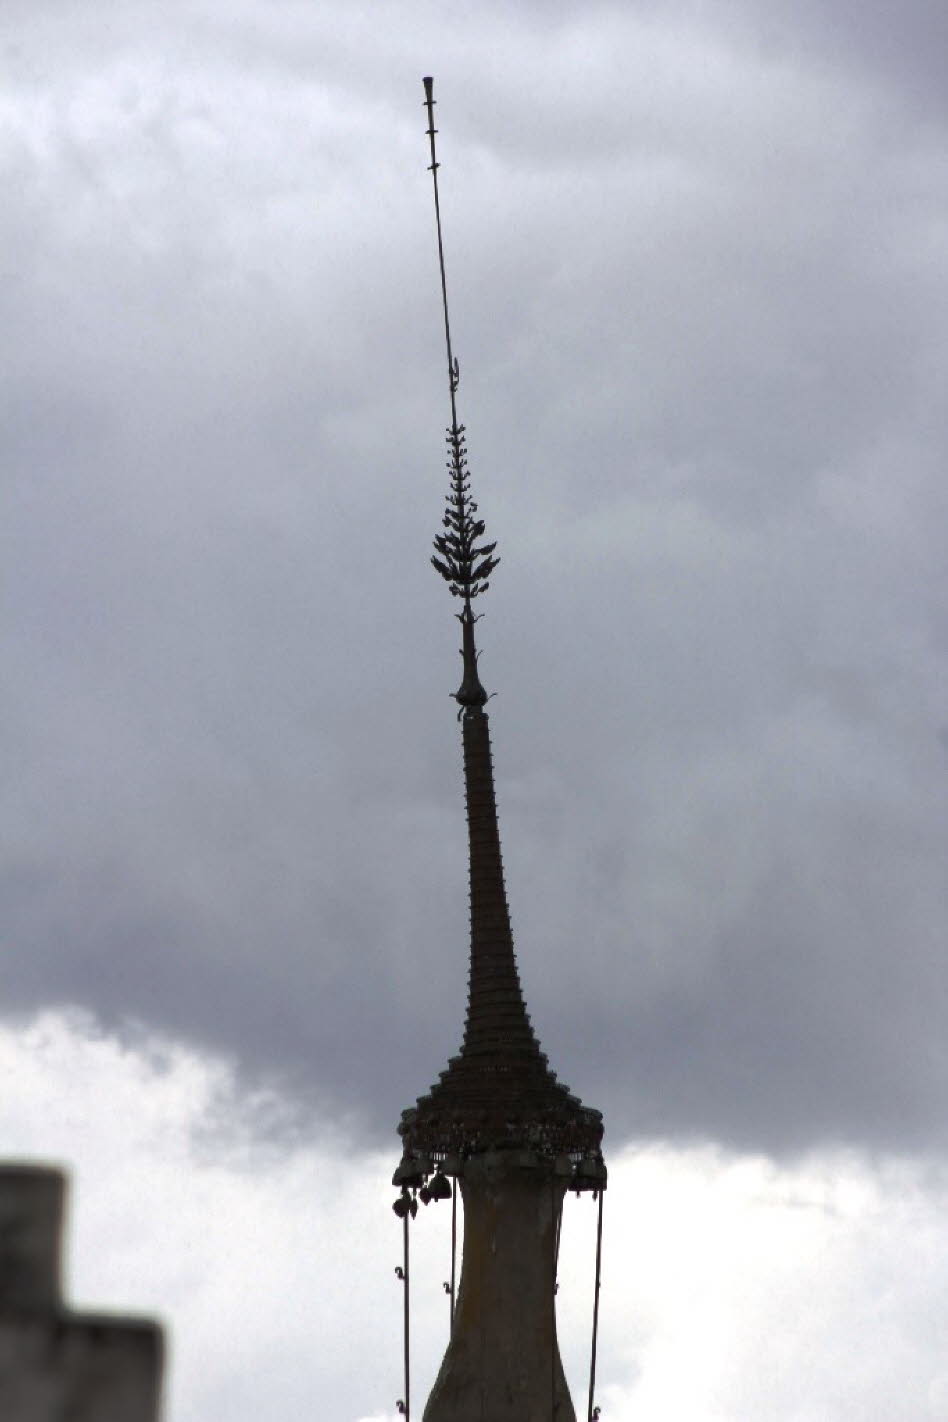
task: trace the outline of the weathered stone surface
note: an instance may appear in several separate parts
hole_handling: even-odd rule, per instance
[[[423,1416],[427,1422],[576,1422],[558,1350],[555,1317],[555,1260],[557,1228],[566,1187],[548,1165],[523,1166],[518,1152],[490,1152],[467,1159],[461,1183],[464,1206],[464,1241],[461,1279],[451,1340]]]
[[[164,1344],[161,1329],[151,1321],[73,1312],[65,1307],[61,1298],[60,1265],[65,1178],[60,1171],[33,1165],[1,1165],[0,1170],[0,1418],[5,1422],[158,1422]]]

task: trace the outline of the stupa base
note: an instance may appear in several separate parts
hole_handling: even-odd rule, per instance
[[[557,1229],[566,1186],[548,1164],[523,1165],[521,1151],[487,1153],[466,1159],[460,1183],[464,1208],[464,1240],[461,1278],[451,1340],[423,1415],[423,1422],[576,1422],[560,1358],[555,1325],[555,1285]]]

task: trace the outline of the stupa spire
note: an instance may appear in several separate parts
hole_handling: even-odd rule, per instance
[[[458,416],[459,365],[452,344],[439,190],[432,78],[424,78],[431,160],[451,418],[446,435],[449,483],[441,531],[435,539],[432,563],[461,605],[463,681],[455,695],[462,727],[469,852],[471,930],[468,1005],[463,1045],[430,1093],[404,1114],[400,1128],[408,1154],[437,1155],[521,1144],[541,1147],[545,1154],[597,1154],[602,1137],[601,1113],[582,1106],[549,1068],[532,1028],[520,984],[507,905],[497,815],[486,692],[479,678],[473,601],[485,593],[497,564],[496,542],[485,542],[486,525],[472,496],[465,428]]]
[[[470,964],[464,1042],[428,1094],[403,1113],[399,1129],[405,1151],[392,1182],[402,1190],[393,1207],[402,1220],[405,1329],[405,1389],[398,1411],[410,1419],[409,1312],[409,1223],[421,1203],[452,1198],[451,1333],[449,1345],[423,1414],[424,1422],[576,1422],[556,1341],[555,1300],[560,1217],[566,1189],[592,1192],[601,1206],[607,1173],[601,1157],[602,1118],[557,1081],[533,1031],[520,984],[507,905],[497,815],[486,692],[479,678],[473,603],[486,592],[498,561],[472,495],[465,431],[458,418],[459,365],[452,348],[435,143],[433,80],[425,79],[451,414],[447,434],[449,489],[432,563],[461,605],[463,679],[455,695],[462,731],[470,880]],[[464,1245],[460,1288],[454,1296],[457,1192],[464,1201]],[[588,1422],[594,1412],[591,1385]]]

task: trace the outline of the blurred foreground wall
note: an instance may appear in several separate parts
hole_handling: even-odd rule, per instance
[[[152,1321],[107,1314],[88,1314],[70,1310],[62,1300],[61,1268],[65,1175],[59,1170],[31,1164],[0,1164],[0,1419],[4,1422],[158,1422],[163,1360],[163,1330]]]

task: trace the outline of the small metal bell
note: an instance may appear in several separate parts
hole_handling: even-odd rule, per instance
[[[406,1154],[397,1166],[392,1179],[394,1185],[403,1187],[420,1185],[430,1170],[430,1163],[424,1159]]]
[[[578,1192],[583,1191],[597,1192],[605,1188],[607,1181],[607,1169],[601,1157],[592,1154],[588,1154],[580,1160],[577,1166],[572,1188]]]
[[[426,1188],[430,1198],[436,1201],[452,1198],[452,1187],[444,1171],[438,1171],[431,1179]]]

